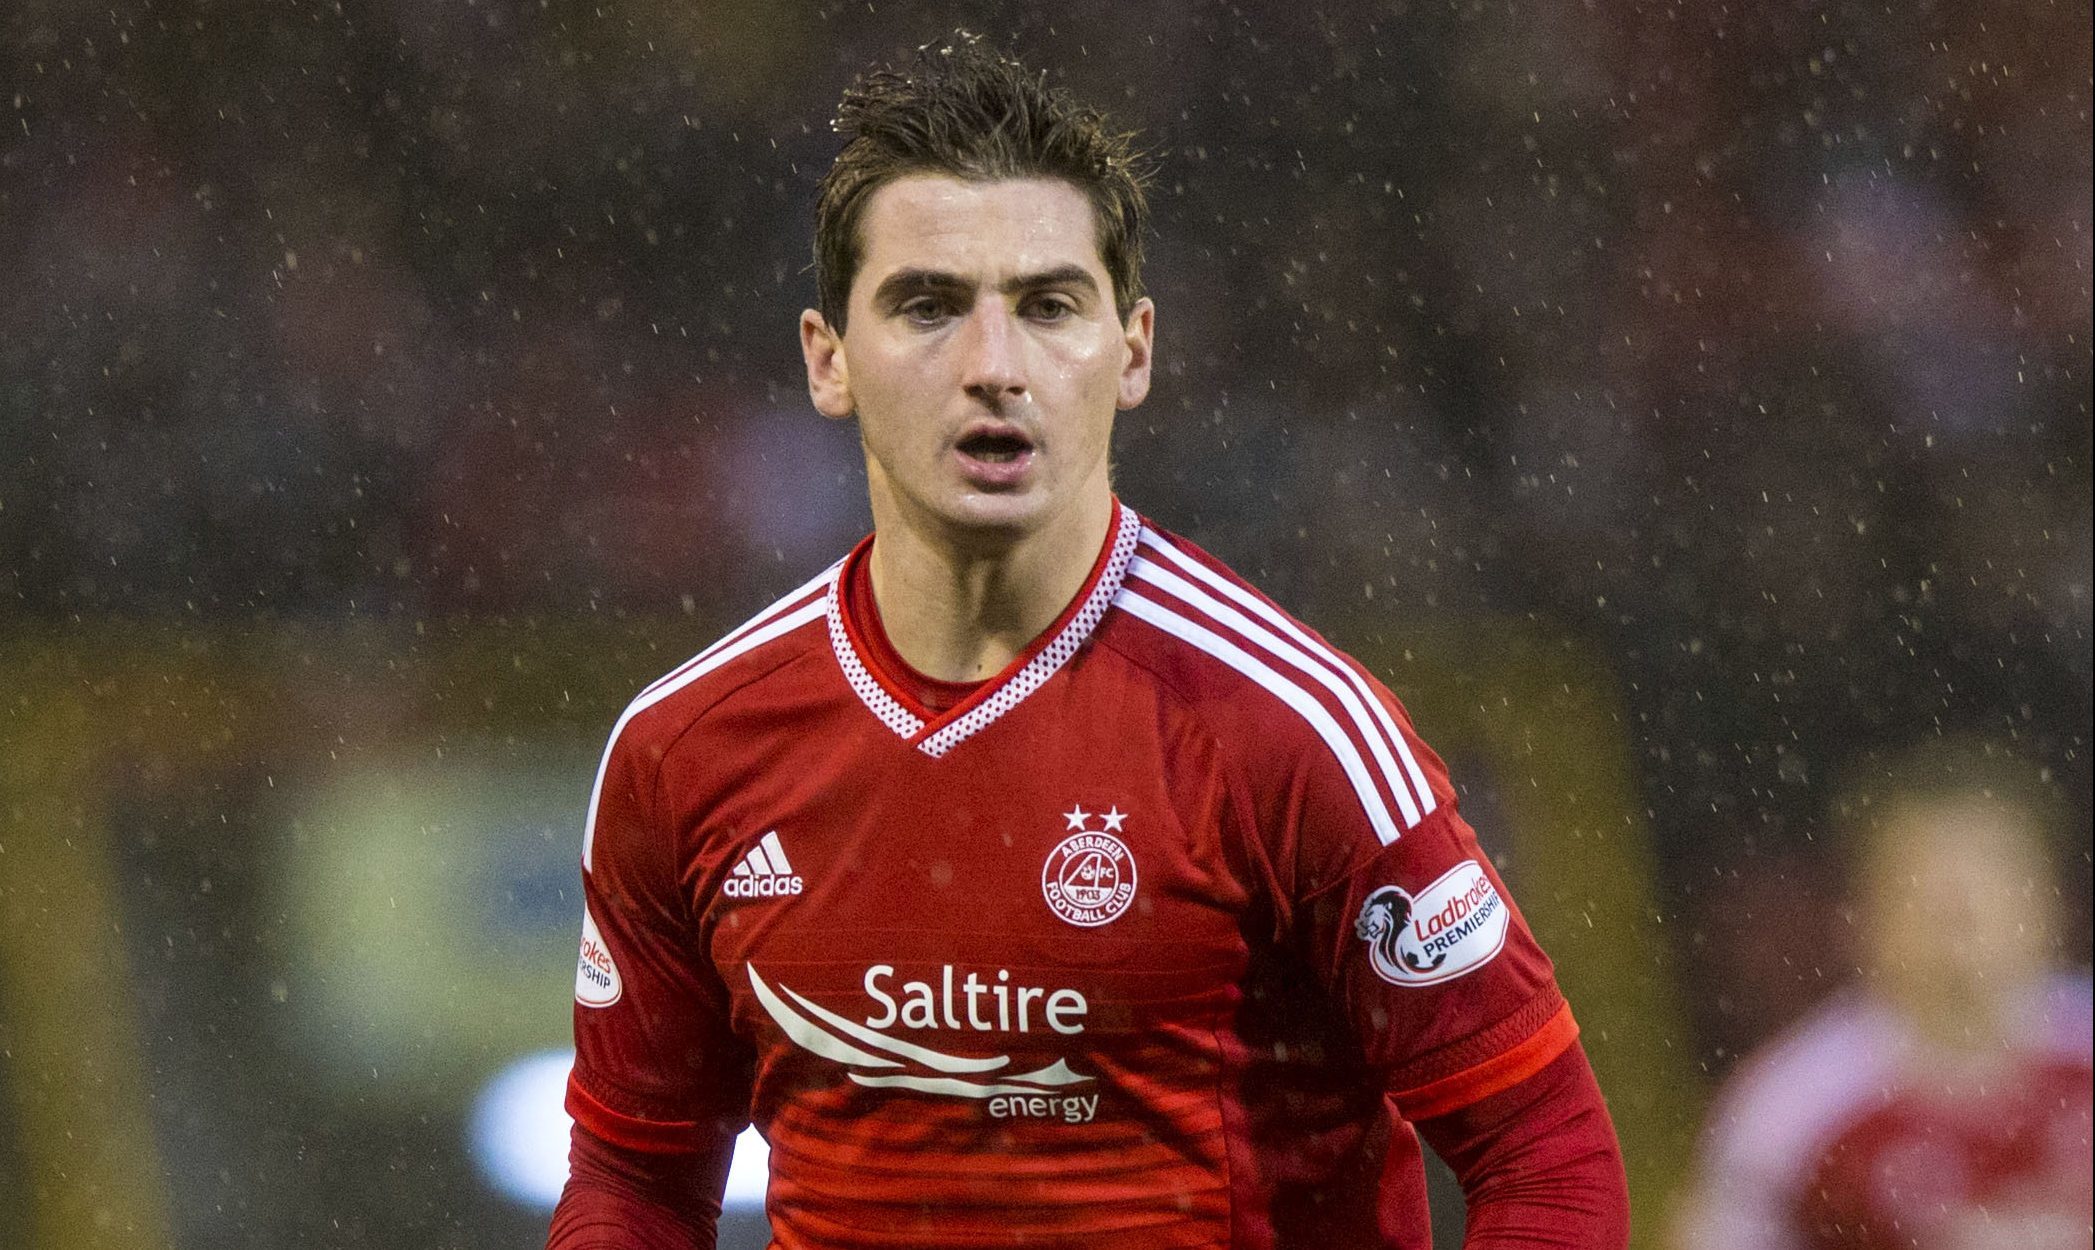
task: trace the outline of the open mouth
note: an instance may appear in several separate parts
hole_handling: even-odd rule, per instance
[[[969,458],[991,464],[1011,463],[1033,448],[1033,443],[1017,433],[984,431],[972,434],[959,441],[956,448]]]

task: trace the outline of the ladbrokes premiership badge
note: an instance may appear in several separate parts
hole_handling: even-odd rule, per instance
[[[1379,977],[1395,985],[1426,986],[1457,978],[1490,962],[1502,950],[1510,926],[1510,911],[1478,861],[1466,859],[1414,895],[1392,884],[1370,892],[1355,923],[1355,935],[1369,946],[1371,965]]]
[[[1048,855],[1042,871],[1042,893],[1049,907],[1066,922],[1083,928],[1105,925],[1122,915],[1132,903],[1137,887],[1136,864],[1127,846],[1116,836],[1127,816],[1116,807],[1102,815],[1085,812],[1081,805],[1062,815],[1073,832]],[[1087,830],[1093,818],[1103,822],[1100,831]]]

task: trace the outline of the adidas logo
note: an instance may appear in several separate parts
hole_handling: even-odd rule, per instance
[[[723,888],[724,894],[736,898],[769,898],[802,894],[804,887],[803,878],[795,874],[787,858],[777,833],[775,829],[765,834],[734,868]]]

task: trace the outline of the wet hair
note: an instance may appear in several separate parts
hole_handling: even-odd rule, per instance
[[[1133,146],[1134,134],[1116,130],[1103,113],[1074,99],[1016,60],[961,31],[950,44],[920,48],[907,69],[877,68],[860,75],[844,93],[832,125],[846,142],[821,183],[816,213],[815,266],[820,312],[834,331],[843,331],[850,289],[863,258],[859,224],[872,193],[895,179],[923,173],[973,181],[1037,178],[1061,179],[1083,193],[1092,204],[1098,250],[1113,286],[1116,309],[1124,321],[1140,295],[1149,170],[1147,158]]]

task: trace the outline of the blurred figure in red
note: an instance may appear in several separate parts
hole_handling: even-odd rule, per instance
[[[1679,1241],[1688,1250],[1962,1250],[2084,1248],[2092,1244],[2090,994],[2086,971],[2063,972],[2058,890],[2047,839],[2057,806],[2030,768],[1981,749],[1936,749],[1870,773],[1834,810],[1858,856],[1853,880],[1861,980],[1745,1062],[1723,1090],[1706,1131],[1697,1188],[1684,1209]]]

